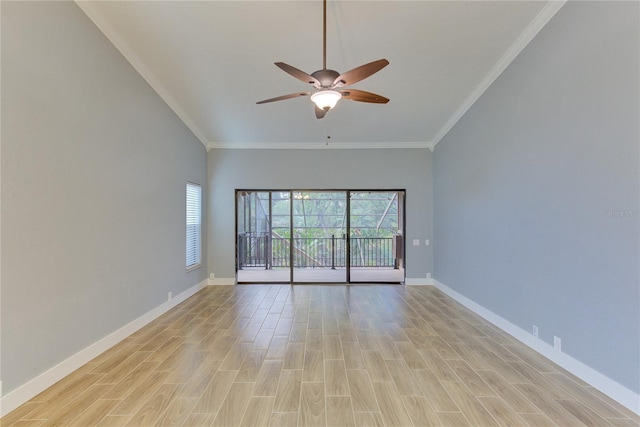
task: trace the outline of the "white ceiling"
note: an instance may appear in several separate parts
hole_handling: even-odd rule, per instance
[[[389,59],[391,65],[352,87],[377,93],[391,99],[388,104],[369,104],[344,100],[322,120],[315,119],[313,106],[306,97],[256,106],[256,101],[312,88],[276,67],[273,62],[282,61],[309,73],[322,68],[322,2],[318,0],[288,1],[237,1],[78,1],[78,4],[207,147],[267,148],[324,146],[328,135],[333,147],[390,147],[433,146],[558,10],[564,2],[528,1],[361,1],[328,0],[327,67],[342,72],[381,58]]]

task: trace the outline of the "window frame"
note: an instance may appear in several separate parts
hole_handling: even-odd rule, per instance
[[[197,183],[187,181],[185,193],[185,224],[186,228],[185,255],[185,264],[186,272],[194,270],[202,266],[202,185]],[[190,229],[190,225],[195,227],[196,231]],[[197,188],[197,193],[194,192]]]

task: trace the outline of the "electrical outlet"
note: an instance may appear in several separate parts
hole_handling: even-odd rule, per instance
[[[431,273],[426,273],[426,277],[427,279],[431,279]]]
[[[216,274],[212,273],[210,275],[210,280],[214,280],[215,279],[215,275]]]
[[[538,338],[539,336],[538,326],[534,325],[533,324],[532,333],[535,338]]]
[[[430,245],[430,241],[429,239],[425,239],[425,246],[429,246]]]
[[[561,346],[561,338],[554,336],[554,349],[559,350],[557,351],[562,351]]]
[[[413,246],[420,246],[420,240],[418,239],[413,239]]]
[[[172,297],[172,292],[168,292],[168,301],[171,301]]]

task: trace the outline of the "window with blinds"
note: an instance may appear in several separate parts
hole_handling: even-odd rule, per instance
[[[201,186],[197,184],[187,183],[186,186],[186,269],[189,270],[199,267],[201,263]]]

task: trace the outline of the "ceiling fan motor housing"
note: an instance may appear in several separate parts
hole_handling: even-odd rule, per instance
[[[315,79],[319,81],[322,88],[330,88],[334,86],[334,83],[337,77],[341,76],[337,71],[329,69],[322,69],[324,70],[319,70],[312,73],[311,76],[315,78]],[[310,82],[311,85],[315,82]]]

